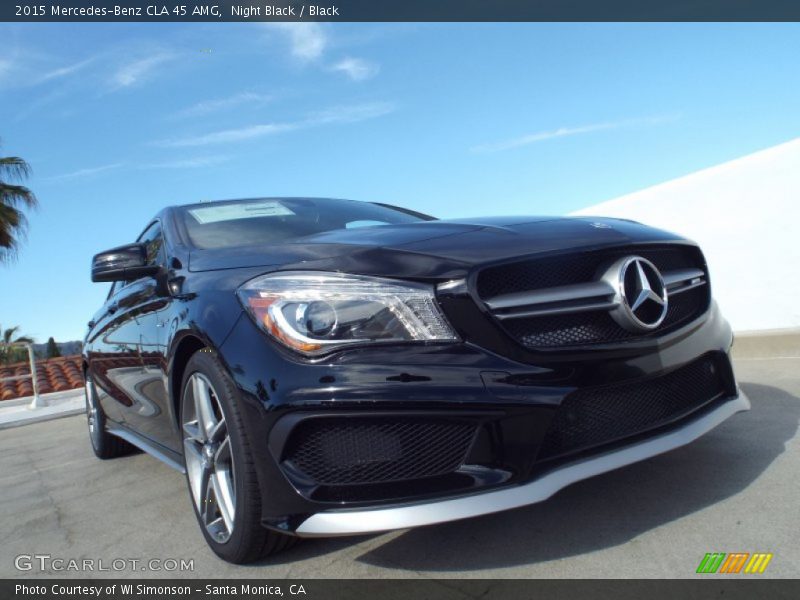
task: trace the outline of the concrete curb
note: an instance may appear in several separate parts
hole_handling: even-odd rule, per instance
[[[733,349],[733,359],[780,358],[800,358],[800,329],[787,329],[785,330],[755,331],[736,333]]]
[[[40,400],[44,406],[34,409],[30,408],[33,397],[21,398],[0,402],[0,430],[54,419],[84,413],[85,409],[84,391],[82,387],[76,389],[40,395]]]

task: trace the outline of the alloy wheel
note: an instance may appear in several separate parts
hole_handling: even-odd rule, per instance
[[[233,531],[236,505],[235,470],[230,438],[218,395],[208,378],[200,373],[195,373],[187,380],[182,403],[185,465],[193,499],[200,519],[210,536],[219,543],[227,543]]]

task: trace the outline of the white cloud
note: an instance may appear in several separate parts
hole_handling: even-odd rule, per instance
[[[664,115],[650,117],[629,119],[611,122],[605,122],[575,127],[563,127],[552,130],[538,132],[498,142],[479,145],[470,148],[474,152],[496,152],[525,146],[539,142],[565,137],[591,133],[604,130],[617,129],[622,127],[655,125],[676,120],[680,117],[676,115]]]
[[[171,55],[164,53],[154,54],[146,58],[140,59],[124,64],[114,72],[111,79],[112,85],[115,89],[123,88],[132,86],[151,75],[160,66],[172,59]]]
[[[93,167],[85,168],[48,178],[47,181],[58,181],[87,178],[111,171],[115,171],[124,168],[126,171],[134,169],[190,169],[208,167],[214,166],[229,161],[232,157],[217,155],[203,156],[140,164],[139,165],[121,162]]]
[[[115,163],[111,164],[95,167],[85,168],[49,178],[51,180],[59,180],[89,177],[105,172],[118,169],[124,165],[124,163]]]
[[[217,131],[195,136],[157,140],[154,145],[162,147],[193,147],[236,142],[254,139],[301,129],[305,129],[328,124],[341,123],[351,123],[379,117],[393,111],[395,107],[388,103],[372,103],[366,104],[335,107],[327,110],[314,113],[301,120],[278,123],[257,124],[244,127]]]
[[[385,102],[377,102],[364,104],[339,106],[311,114],[306,123],[313,124],[345,123],[362,121],[382,116],[394,111],[395,108],[393,104]]]
[[[94,61],[94,58],[90,58],[85,60],[63,67],[52,70],[46,73],[39,78],[38,82],[41,83],[52,80],[63,78],[73,74],[83,69]]]
[[[18,48],[4,49],[5,58],[0,58],[0,82],[7,79],[6,83],[15,88],[25,88],[62,80],[81,71],[97,60],[98,56],[93,56],[64,66],[63,57],[57,57],[24,47]]]
[[[331,63],[322,60],[327,50],[332,44],[325,25],[315,22],[306,21],[302,22],[288,22],[264,23],[263,27],[268,31],[276,31],[288,41],[290,53],[295,60],[306,64],[311,63],[326,70],[342,74],[353,81],[363,81],[377,75],[380,70],[379,65],[361,58],[351,57],[345,57],[335,62]]]
[[[182,117],[196,117],[246,104],[255,104],[260,105],[270,101],[271,97],[267,95],[250,92],[244,92],[224,98],[220,98],[204,101],[197,103],[178,112],[175,116]]]
[[[362,81],[370,78],[378,74],[379,70],[378,66],[365,60],[359,58],[347,57],[336,63],[331,68],[332,71],[341,72],[354,81]]]
[[[240,128],[217,131],[197,136],[169,139],[157,141],[155,145],[163,147],[191,147],[242,141],[288,131],[296,128],[297,124],[287,123],[272,123],[253,125]]]
[[[188,169],[208,167],[217,165],[229,161],[231,157],[225,156],[207,156],[203,157],[199,157],[175,160],[158,163],[143,164],[140,168],[147,169]]]
[[[0,80],[5,79],[15,87],[27,87],[45,84],[56,84],[85,71],[91,66],[96,67],[87,77],[93,86],[97,85],[96,79],[105,79],[112,89],[128,88],[152,76],[160,66],[176,57],[175,53],[165,50],[161,45],[149,44],[150,48],[139,47],[134,53],[121,47],[101,50],[92,55],[72,63],[64,64],[65,59],[26,48],[18,48],[7,51],[4,58],[0,58]]]
[[[297,59],[306,62],[314,61],[322,56],[328,44],[328,39],[322,24],[315,22],[282,22],[265,24],[270,29],[278,31],[285,35],[289,41],[291,54]]]

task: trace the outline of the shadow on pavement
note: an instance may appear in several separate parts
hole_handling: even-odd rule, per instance
[[[689,445],[646,461],[575,484],[542,503],[494,515],[412,530],[358,557],[360,562],[381,567],[431,571],[463,571],[523,565],[578,555],[622,544],[643,533],[715,504],[745,489],[784,451],[785,443],[796,435],[800,418],[800,399],[778,388],[757,384],[741,384],[752,403],[752,411],[738,414],[709,434]],[[286,555],[288,560],[296,560],[336,551],[357,541],[337,539],[305,542]]]

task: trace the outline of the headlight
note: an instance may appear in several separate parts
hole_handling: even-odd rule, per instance
[[[437,307],[432,287],[422,284],[359,276],[308,271],[276,273],[258,277],[244,284],[237,293],[245,308],[260,327],[283,345],[309,356],[316,356],[351,345],[424,341],[452,342],[459,339]]]

